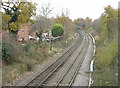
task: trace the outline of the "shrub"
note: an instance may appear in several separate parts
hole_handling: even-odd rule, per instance
[[[110,43],[108,43],[104,46],[102,46],[97,49],[96,60],[96,67],[98,67],[102,69],[102,68],[106,66],[110,66],[113,62],[113,59],[117,56],[118,52],[117,47],[118,49],[117,44],[117,40],[114,40]]]
[[[13,62],[19,62],[18,59],[19,57],[24,55],[24,53],[22,49],[23,48],[19,48],[21,47],[17,44],[16,39],[12,38],[13,37],[9,37],[5,39],[2,41],[2,55],[3,61],[7,64],[11,64]]]
[[[11,58],[11,50],[12,50],[11,46],[7,43],[3,43],[2,46],[2,56],[4,61],[8,63],[9,61],[10,56]]]
[[[118,59],[117,61],[118,55],[118,42],[116,37],[113,41],[104,43],[104,45],[98,45],[96,54],[95,59],[95,69],[93,73],[94,81],[93,86],[116,86],[118,83]]]
[[[53,37],[57,37],[63,35],[64,31],[64,27],[60,24],[54,24],[52,28],[52,35]]]

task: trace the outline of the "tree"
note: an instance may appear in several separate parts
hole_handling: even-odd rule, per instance
[[[39,11],[42,17],[43,16],[47,18],[48,18],[48,17],[51,13],[53,10],[53,8],[51,8],[50,3],[46,3],[48,4],[43,4],[41,8],[41,10],[39,10]]]
[[[12,1],[14,2],[1,2],[1,5],[3,6],[1,6],[4,11],[3,12],[3,20],[6,20],[4,21],[3,22],[4,28],[8,28],[11,32],[15,32],[16,33],[18,31],[19,27],[20,24],[29,23],[33,23],[33,20],[31,20],[32,15],[33,16],[35,16],[36,12],[35,13],[36,9],[36,4],[35,3],[33,4],[29,2],[24,2],[20,1],[18,2]],[[9,18],[6,18],[7,17]]]
[[[79,19],[75,19],[74,22],[77,26],[79,26],[84,27],[85,25],[85,20],[82,18],[77,18]]]
[[[101,27],[105,26],[103,27],[106,29],[101,28],[100,28],[103,33],[105,30],[106,30],[107,35],[109,40],[114,37],[116,30],[114,29],[117,29],[117,21],[118,23],[117,16],[118,18],[117,14],[117,10],[114,9],[109,5],[103,9],[105,9],[105,11],[101,16],[101,20],[100,24],[101,22]]]
[[[66,36],[69,37],[69,35],[72,35],[70,34],[75,32],[75,25],[73,21],[69,18],[66,18],[67,24],[65,31],[66,29]]]
[[[92,25],[92,19],[91,19],[88,17],[86,17],[85,20],[85,29],[88,30]]]
[[[46,3],[48,4],[44,4],[42,5],[40,11],[39,9],[40,15],[36,16],[37,25],[39,28],[41,32],[42,29],[42,32],[50,31],[51,25],[50,19],[48,18],[51,13],[53,9],[52,7],[51,9],[50,3]]]
[[[63,26],[65,30],[64,29],[64,34],[66,34],[66,30],[68,25],[67,20],[68,18],[69,20],[69,10],[68,9],[64,10],[62,9],[61,13],[62,11],[61,16],[57,16],[55,20],[55,24],[56,23],[63,25]]]
[[[37,16],[36,18],[35,27],[36,27],[44,32],[49,31],[49,30],[53,24],[51,26],[51,20],[43,16]]]
[[[92,24],[93,29],[99,32],[99,26],[100,18],[99,18],[95,20],[94,20]]]
[[[64,10],[62,9],[61,13],[62,11],[61,16],[57,16],[55,20],[55,23],[62,24],[64,28],[67,27],[67,20],[69,17],[69,10],[68,9]]]
[[[55,37],[62,36],[64,32],[64,27],[60,24],[54,24],[52,28],[52,36]]]
[[[77,26],[81,26],[83,29],[88,30],[92,25],[92,19],[91,19],[88,17],[84,18],[86,19],[79,18],[75,20],[74,21],[74,22]]]
[[[117,33],[117,31],[118,27],[117,29],[118,25],[118,12],[117,11],[119,10],[114,9],[109,5],[103,9],[105,10],[103,13],[100,18],[99,18],[93,22],[93,28],[94,28],[96,33],[99,35],[101,40],[99,41],[102,42],[111,42],[113,39],[113,37],[114,39]]]
[[[8,30],[8,23],[11,18],[10,15],[4,14],[2,14],[2,22],[1,20],[2,24],[2,29],[7,30]]]
[[[55,23],[57,23],[63,25],[64,28],[67,24],[67,21],[65,16],[63,12],[61,16],[57,16],[56,20],[55,18]]]

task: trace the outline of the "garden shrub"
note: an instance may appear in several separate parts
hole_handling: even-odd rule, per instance
[[[62,36],[64,32],[64,27],[60,24],[54,24],[52,28],[52,36],[55,37]]]

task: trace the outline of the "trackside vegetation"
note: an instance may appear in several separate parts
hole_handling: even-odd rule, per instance
[[[109,43],[107,43],[103,46],[98,46],[95,58],[95,64],[94,68],[95,70],[93,74],[94,78],[94,81],[93,86],[117,86],[118,82],[118,55],[117,57],[118,53],[118,48],[117,43],[118,43],[116,39],[114,40]]]
[[[117,9],[112,8],[109,4],[108,6],[104,8],[105,10],[105,11],[101,16],[100,18],[95,21],[94,22],[94,26],[92,32],[96,41],[96,51],[95,58],[94,56],[95,62],[93,76],[94,81],[93,86],[117,86],[118,84],[118,30],[117,32],[118,28],[118,14]]]

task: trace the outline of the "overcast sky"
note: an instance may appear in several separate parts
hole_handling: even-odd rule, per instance
[[[118,4],[119,0],[36,0],[34,1],[38,4],[38,8],[40,8],[42,4],[49,3],[52,5],[50,6],[54,8],[54,9],[51,15],[51,16],[55,16],[56,13],[56,15],[61,13],[62,8],[64,9],[68,8],[66,9],[69,9],[70,13],[70,18],[73,20],[79,18],[84,18],[89,17],[93,19],[93,20],[99,18],[100,16],[104,11],[104,7],[109,6],[107,5],[111,5],[113,8],[117,9],[115,8],[118,8]]]

